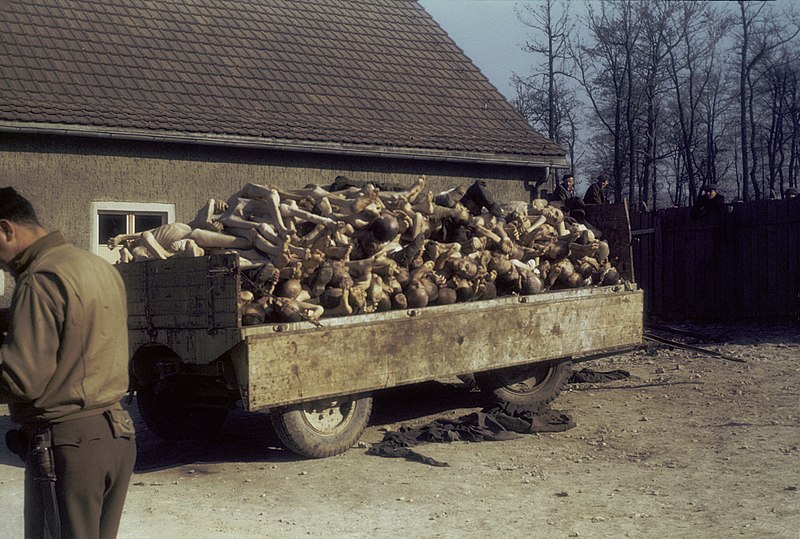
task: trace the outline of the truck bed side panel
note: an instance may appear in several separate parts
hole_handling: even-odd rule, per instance
[[[237,257],[233,255],[186,258],[174,258],[117,265],[125,283],[128,299],[128,321],[131,355],[144,344],[155,343],[166,345],[186,362],[203,364],[212,361],[239,341],[239,314],[237,304],[240,276],[237,270]]]
[[[400,311],[323,320],[323,328],[299,329],[299,325],[244,328],[245,345],[236,348],[233,355],[247,408],[251,410],[351,393],[356,393],[440,378],[447,376],[582,354],[642,343],[642,291],[624,291],[617,287],[601,287],[547,293],[535,296],[501,298],[496,300],[427,308],[410,312]]]

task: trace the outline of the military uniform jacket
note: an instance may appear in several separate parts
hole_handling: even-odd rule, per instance
[[[598,183],[593,183],[587,190],[584,197],[584,204],[605,204],[607,201],[606,195]]]
[[[550,201],[564,201],[573,196],[573,193],[569,190],[568,190],[564,184],[558,184],[550,198]]]
[[[53,232],[41,238],[10,262],[16,281],[11,308],[11,322],[5,342],[0,349],[0,401],[9,403],[12,419],[24,425],[38,426],[97,414],[116,406],[128,389],[128,366],[127,305],[124,285],[118,271],[102,258],[67,243],[60,232]]]

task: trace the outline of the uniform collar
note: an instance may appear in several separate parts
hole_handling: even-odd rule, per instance
[[[28,268],[35,258],[43,252],[53,247],[66,243],[64,236],[60,231],[54,231],[38,239],[15,257],[9,264],[13,274],[16,277],[22,274]]]

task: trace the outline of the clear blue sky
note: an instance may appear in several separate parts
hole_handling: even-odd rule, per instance
[[[528,75],[535,60],[534,55],[523,51],[522,47],[529,38],[531,29],[520,22],[516,14],[515,7],[534,3],[529,0],[418,0],[423,7],[500,91],[509,100],[514,97],[514,88],[509,82],[513,72],[523,76]]]

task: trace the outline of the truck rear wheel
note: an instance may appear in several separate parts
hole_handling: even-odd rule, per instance
[[[179,440],[211,435],[221,428],[227,417],[232,404],[230,401],[216,399],[216,402],[201,398],[202,391],[200,387],[205,381],[201,379],[194,382],[190,379],[176,377],[176,379],[166,379],[155,384],[139,386],[136,391],[138,408],[145,425],[160,438],[171,440]]]
[[[349,396],[307,403],[287,408],[279,409],[271,412],[271,421],[278,436],[288,449],[302,456],[313,458],[322,458],[342,453],[358,442],[368,424],[372,408],[372,396]]]
[[[521,366],[503,368],[474,374],[479,389],[497,401],[527,407],[535,407],[550,403],[559,395],[566,386],[572,373],[572,362],[568,359],[549,362],[542,362]]]

